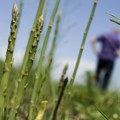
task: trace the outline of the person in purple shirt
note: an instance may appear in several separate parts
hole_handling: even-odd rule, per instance
[[[112,73],[114,67],[115,61],[117,57],[120,57],[120,46],[119,31],[117,29],[113,29],[110,33],[106,33],[101,35],[97,37],[92,38],[92,43],[93,49],[98,58],[97,68],[96,69],[96,83],[99,87],[103,89],[107,89],[110,79],[110,77]],[[101,47],[100,51],[97,47],[96,43],[100,43]]]

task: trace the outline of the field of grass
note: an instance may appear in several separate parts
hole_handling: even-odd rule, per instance
[[[61,118],[64,112],[65,114],[65,120],[108,120],[119,120],[120,118],[120,109],[119,104],[120,106],[120,99],[119,101],[120,95],[120,93],[116,91],[103,91],[93,85],[91,86],[76,84],[74,84],[71,98],[71,102],[68,107],[64,102],[64,98],[61,102],[61,103],[60,107],[58,111],[57,120],[61,120],[63,118]],[[30,81],[32,81],[28,84],[28,88],[30,89],[26,89],[23,99],[21,103],[21,107],[19,108],[18,115],[18,120],[27,120],[28,113],[29,109],[30,102],[30,98],[33,86],[32,79],[32,74],[34,74],[34,70],[33,70],[30,77]],[[46,109],[43,120],[48,120],[50,116],[52,109],[52,105],[55,101],[55,97],[53,100],[53,97],[49,85],[50,87],[49,83],[45,82],[45,84],[41,91],[41,94],[40,101],[45,100],[47,100],[48,101]],[[18,69],[20,68],[12,68],[14,69],[10,72],[15,74],[14,75],[11,75],[10,80],[9,86],[14,86],[14,81],[13,83],[14,78],[20,70]],[[57,91],[58,83],[59,82],[52,81],[55,91]],[[0,62],[1,69],[2,69],[3,63],[3,61]],[[39,109],[39,106],[36,106],[36,113]],[[9,92],[13,93],[13,89],[10,89]],[[2,74],[3,73],[0,73],[0,77]],[[85,81],[87,81],[86,78]],[[35,114],[36,117],[37,114]],[[61,112],[64,111],[63,113]],[[66,107],[66,111],[65,109]]]
[[[41,34],[44,27],[45,17],[46,13],[42,12],[45,5],[45,0],[40,0],[37,13],[31,30],[30,35],[26,49],[22,64],[17,67],[13,66],[13,57],[15,44],[18,30],[20,21],[20,16],[19,11],[21,13],[18,8],[17,4],[13,5],[12,13],[12,17],[10,27],[10,34],[8,40],[8,48],[7,48],[5,61],[0,60],[0,76],[1,80],[0,81],[0,120],[104,120],[102,119],[109,120],[120,120],[119,93],[116,91],[104,91],[99,89],[94,85],[94,81],[92,80],[92,76],[91,72],[86,73],[85,80],[87,84],[83,85],[75,84],[74,81],[78,70],[85,44],[87,35],[93,19],[95,11],[97,6],[98,0],[94,0],[89,19],[85,29],[81,45],[78,53],[78,57],[76,59],[76,63],[72,73],[71,78],[66,77],[66,73],[69,68],[67,64],[64,67],[59,81],[55,81],[51,79],[51,69],[54,57],[54,53],[56,49],[56,44],[59,31],[59,26],[61,19],[61,15],[59,12],[57,13],[59,5],[61,0],[56,0],[47,28],[47,29],[43,43],[42,48],[39,55],[39,60],[35,67],[33,68],[39,43],[41,39]],[[54,35],[52,43],[48,57],[46,61],[47,61],[45,65],[43,65],[45,59],[45,55],[49,41],[49,38],[53,27],[53,23],[55,23],[55,28]],[[22,10],[22,0],[20,6],[21,4],[20,10]],[[116,17],[115,16],[111,14],[112,17]],[[54,21],[56,17],[56,22]],[[113,19],[112,21],[116,23]]]

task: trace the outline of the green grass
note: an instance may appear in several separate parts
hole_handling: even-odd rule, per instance
[[[120,99],[119,101],[120,95],[118,91],[109,91],[111,92],[106,91],[106,92],[99,89],[93,86],[92,87],[92,95],[89,91],[89,88],[86,86],[81,85],[77,84],[74,84],[73,89],[73,91],[71,103],[69,106],[67,106],[70,111],[69,118],[69,120],[107,120],[104,116],[104,115],[110,120],[119,120],[120,118],[120,109],[119,104],[120,106]],[[23,120],[27,117],[28,113],[28,107],[30,103],[30,96],[32,89],[33,86],[31,82],[28,86],[29,88],[30,89],[26,89],[22,102],[21,106],[19,110],[18,117],[23,119]],[[41,101],[46,99],[48,102],[46,111],[44,117],[44,119],[48,119],[52,109],[52,104],[51,104],[53,99],[51,98],[51,94],[49,90],[48,85],[46,82],[45,85],[42,89],[42,93],[40,101]],[[20,70],[19,68],[13,68],[11,72],[12,73],[15,75],[11,74],[10,78],[11,82],[10,81],[9,85],[12,86],[14,85],[13,78],[15,78]],[[63,103],[65,101],[62,101],[60,108],[58,112],[58,120],[62,119],[61,118],[61,113],[60,109],[62,109],[65,107]],[[58,82],[54,80],[52,84],[55,86],[55,87],[57,91]],[[3,65],[3,63],[1,60],[0,63],[1,69]],[[34,72],[34,70],[31,73],[31,77]],[[37,110],[39,110],[39,107],[36,107]],[[1,75],[3,73],[0,73],[0,77]],[[12,88],[10,91],[11,91],[12,94]],[[32,77],[29,78],[32,79]],[[47,91],[44,90],[48,89],[47,90]]]
[[[94,81],[92,79],[92,71],[86,73],[85,76],[86,85],[82,85],[74,83],[75,78],[79,65],[86,40],[87,35],[92,22],[93,18],[96,8],[98,0],[94,0],[94,2],[90,16],[90,17],[86,26],[81,44],[80,49],[72,76],[69,81],[69,85],[67,87],[68,78],[65,76],[68,66],[66,65],[61,74],[60,81],[56,81],[52,80],[50,74],[52,66],[52,61],[54,55],[56,44],[57,37],[59,33],[59,29],[58,24],[60,22],[59,18],[56,22],[56,28],[54,34],[53,42],[48,59],[46,60],[48,63],[46,68],[43,64],[46,57],[45,56],[47,48],[49,41],[49,39],[52,29],[54,23],[60,0],[57,0],[53,10],[45,37],[37,66],[32,69],[33,63],[37,49],[38,41],[40,37],[39,33],[40,33],[43,27],[43,23],[37,20],[42,13],[43,6],[45,1],[41,0],[38,9],[34,23],[31,31],[30,38],[23,62],[19,67],[10,66],[10,72],[7,68],[8,76],[7,74],[6,84],[0,85],[2,86],[0,89],[4,88],[1,93],[0,96],[2,96],[6,99],[2,102],[6,104],[1,104],[0,115],[0,120],[37,120],[37,118],[41,118],[43,120],[119,120],[120,118],[119,96],[120,96],[119,92],[115,91],[104,91],[99,89],[94,85]],[[0,75],[1,81],[2,79],[2,75],[6,66],[5,62],[0,59]],[[10,52],[11,57],[6,61],[11,64],[12,57],[14,52]],[[16,34],[14,36],[14,31],[13,31],[11,35],[13,39]],[[109,14],[113,17],[119,19],[112,14]],[[3,94],[7,92],[9,94]],[[8,52],[11,48],[12,51],[12,45]],[[67,90],[64,88],[68,88]],[[38,21],[38,23],[35,22]],[[17,77],[20,76],[20,78]],[[8,88],[7,86],[8,83]]]

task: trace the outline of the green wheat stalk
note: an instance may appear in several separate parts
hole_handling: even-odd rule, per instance
[[[57,10],[60,2],[60,0],[56,0],[56,3],[50,19],[49,25],[47,31],[44,41],[43,45],[39,59],[38,65],[35,73],[35,77],[34,78],[35,82],[31,98],[31,103],[29,113],[29,118],[28,116],[29,120],[32,120],[32,116],[35,102],[36,97],[38,89],[40,86],[41,82],[39,78],[40,78],[40,75],[42,71],[42,64],[44,59],[45,53],[47,46],[49,38],[53,24]]]
[[[29,54],[27,63],[23,72],[21,76],[21,79],[19,79],[19,82],[16,95],[13,103],[13,110],[11,112],[9,120],[13,120],[15,119],[15,115],[20,105],[22,98],[25,86],[27,82],[28,77],[30,73],[33,63],[33,61],[34,61],[37,48],[40,36],[41,31],[42,33],[43,23],[43,16],[40,16],[40,17],[36,25],[34,32],[33,42],[31,47],[29,51]]]
[[[34,22],[31,30],[28,42],[25,53],[22,65],[20,74],[19,75],[18,81],[15,82],[15,88],[13,97],[11,101],[13,102],[15,97],[15,93],[16,94],[19,82],[20,81],[22,77],[22,73],[24,72],[25,68],[26,65],[28,60],[29,54],[30,49],[32,45],[34,37],[34,33],[37,22],[39,18],[39,16],[41,16],[43,9],[45,1],[46,0],[40,0],[38,8]],[[20,7],[22,10],[23,4],[23,0],[21,0],[20,3]],[[21,11],[20,14],[21,16]]]
[[[23,62],[21,70],[21,72],[23,72],[27,63],[29,55],[29,51],[33,42],[34,32],[36,24],[39,18],[39,16],[41,16],[43,9],[45,1],[46,0],[40,0],[39,5],[35,19],[33,25],[29,38],[28,42],[25,53]]]
[[[17,33],[18,21],[18,8],[16,4],[13,5],[12,14],[12,19],[10,29],[11,29],[9,38],[8,42],[8,46],[6,54],[6,57],[3,70],[3,74],[2,79],[0,85],[0,108],[3,108],[4,103],[6,95],[7,95],[6,91],[8,83],[9,77],[11,70],[13,62],[13,55],[15,43]]]
[[[22,73],[25,71],[25,67],[27,63],[29,55],[29,52],[33,42],[34,37],[34,33],[37,21],[38,21],[39,17],[40,16],[41,16],[43,9],[45,1],[46,0],[40,0],[38,8],[35,19],[34,20],[34,21],[30,34],[28,42],[25,53],[22,65],[20,74],[19,75],[18,81],[15,82],[15,88],[13,97],[11,101],[13,104],[14,101],[18,86],[19,82],[20,81],[22,77]],[[23,0],[21,0],[20,3],[20,7],[21,9],[23,2],[22,4]]]
[[[63,81],[63,86],[62,84],[60,92],[56,101],[56,103],[53,109],[53,113],[51,115],[50,120],[56,120],[58,108],[59,108],[62,98],[64,94],[64,92],[68,82],[68,78],[65,78]]]
[[[115,20],[111,19],[109,20],[111,21],[119,25],[120,25],[120,21]]]
[[[109,13],[108,13],[110,16],[115,18],[119,20],[120,20],[120,18],[113,14]]]
[[[120,18],[113,14],[109,13],[108,12],[109,15],[116,19],[117,20],[112,19],[109,20],[111,21],[119,25],[120,25],[120,21],[117,21],[120,20]]]
[[[38,93],[36,100],[37,102],[40,97],[40,94],[42,87],[43,86],[45,81],[48,80],[49,84],[50,89],[53,97],[54,95],[55,97],[54,89],[52,83],[51,84],[50,80],[47,79],[49,79],[51,67],[53,59],[54,54],[55,52],[56,44],[58,36],[59,30],[59,26],[61,18],[61,14],[59,11],[58,14],[56,24],[54,35],[53,42],[52,40],[52,44],[49,54],[48,61],[46,66],[44,75],[42,80],[41,83],[40,88],[39,86],[38,90],[37,94]]]
[[[67,63],[64,67],[63,71],[62,72],[62,73],[59,84],[57,93],[59,94],[60,90],[61,91],[64,81],[65,76],[68,69],[68,65]]]
[[[80,48],[77,59],[75,67],[71,78],[70,81],[68,89],[68,94],[70,94],[70,92],[72,89],[73,84],[75,79],[78,68],[80,63],[82,54],[84,49],[84,46],[86,41],[87,35],[89,31],[89,29],[91,25],[94,15],[98,1],[99,0],[94,0],[94,3],[92,9],[91,14],[86,27],[85,30],[84,34]]]
[[[46,109],[47,101],[42,101],[41,104],[40,109],[36,118],[34,119],[37,120],[43,120],[43,116],[45,112]]]
[[[58,86],[57,94],[55,100],[56,101],[53,101],[52,105],[53,103],[53,110],[51,116],[51,118],[54,116],[53,113],[55,114],[57,113],[54,113],[55,109],[56,104],[57,106],[58,99],[60,95],[63,88],[65,77],[66,73],[68,69],[68,64],[66,64],[63,69],[60,79]]]
[[[16,38],[17,40],[17,37],[19,29],[21,19],[23,8],[23,4],[24,6],[23,1],[24,0],[20,0],[19,7],[19,13],[18,26]],[[9,101],[11,94],[12,93],[8,91],[11,89],[11,86],[7,86],[7,95],[5,100],[6,104],[9,104],[10,100]],[[14,82],[17,82],[15,79]],[[15,88],[14,92],[16,90]],[[17,74],[19,74],[18,72]]]
[[[79,51],[77,59],[74,70],[72,76],[70,80],[70,82],[66,91],[65,101],[65,105],[68,106],[70,102],[71,98],[70,100],[71,96],[71,93],[74,82],[78,68],[80,63],[82,54],[84,49],[84,46],[86,41],[87,35],[89,31],[89,29],[90,27],[95,13],[97,4],[98,2],[98,0],[94,0],[94,2],[90,16],[86,27],[84,33],[81,45]]]

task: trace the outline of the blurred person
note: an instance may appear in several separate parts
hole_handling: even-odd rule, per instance
[[[110,79],[115,63],[116,58],[119,57],[120,57],[120,42],[119,35],[120,31],[116,29],[112,29],[109,33],[106,33],[96,37],[92,38],[92,46],[95,53],[98,58],[98,60],[96,70],[95,77],[96,81],[96,85],[105,90],[105,88],[106,90],[110,81]],[[98,43],[102,46],[101,47],[99,50],[96,44],[97,43]]]

